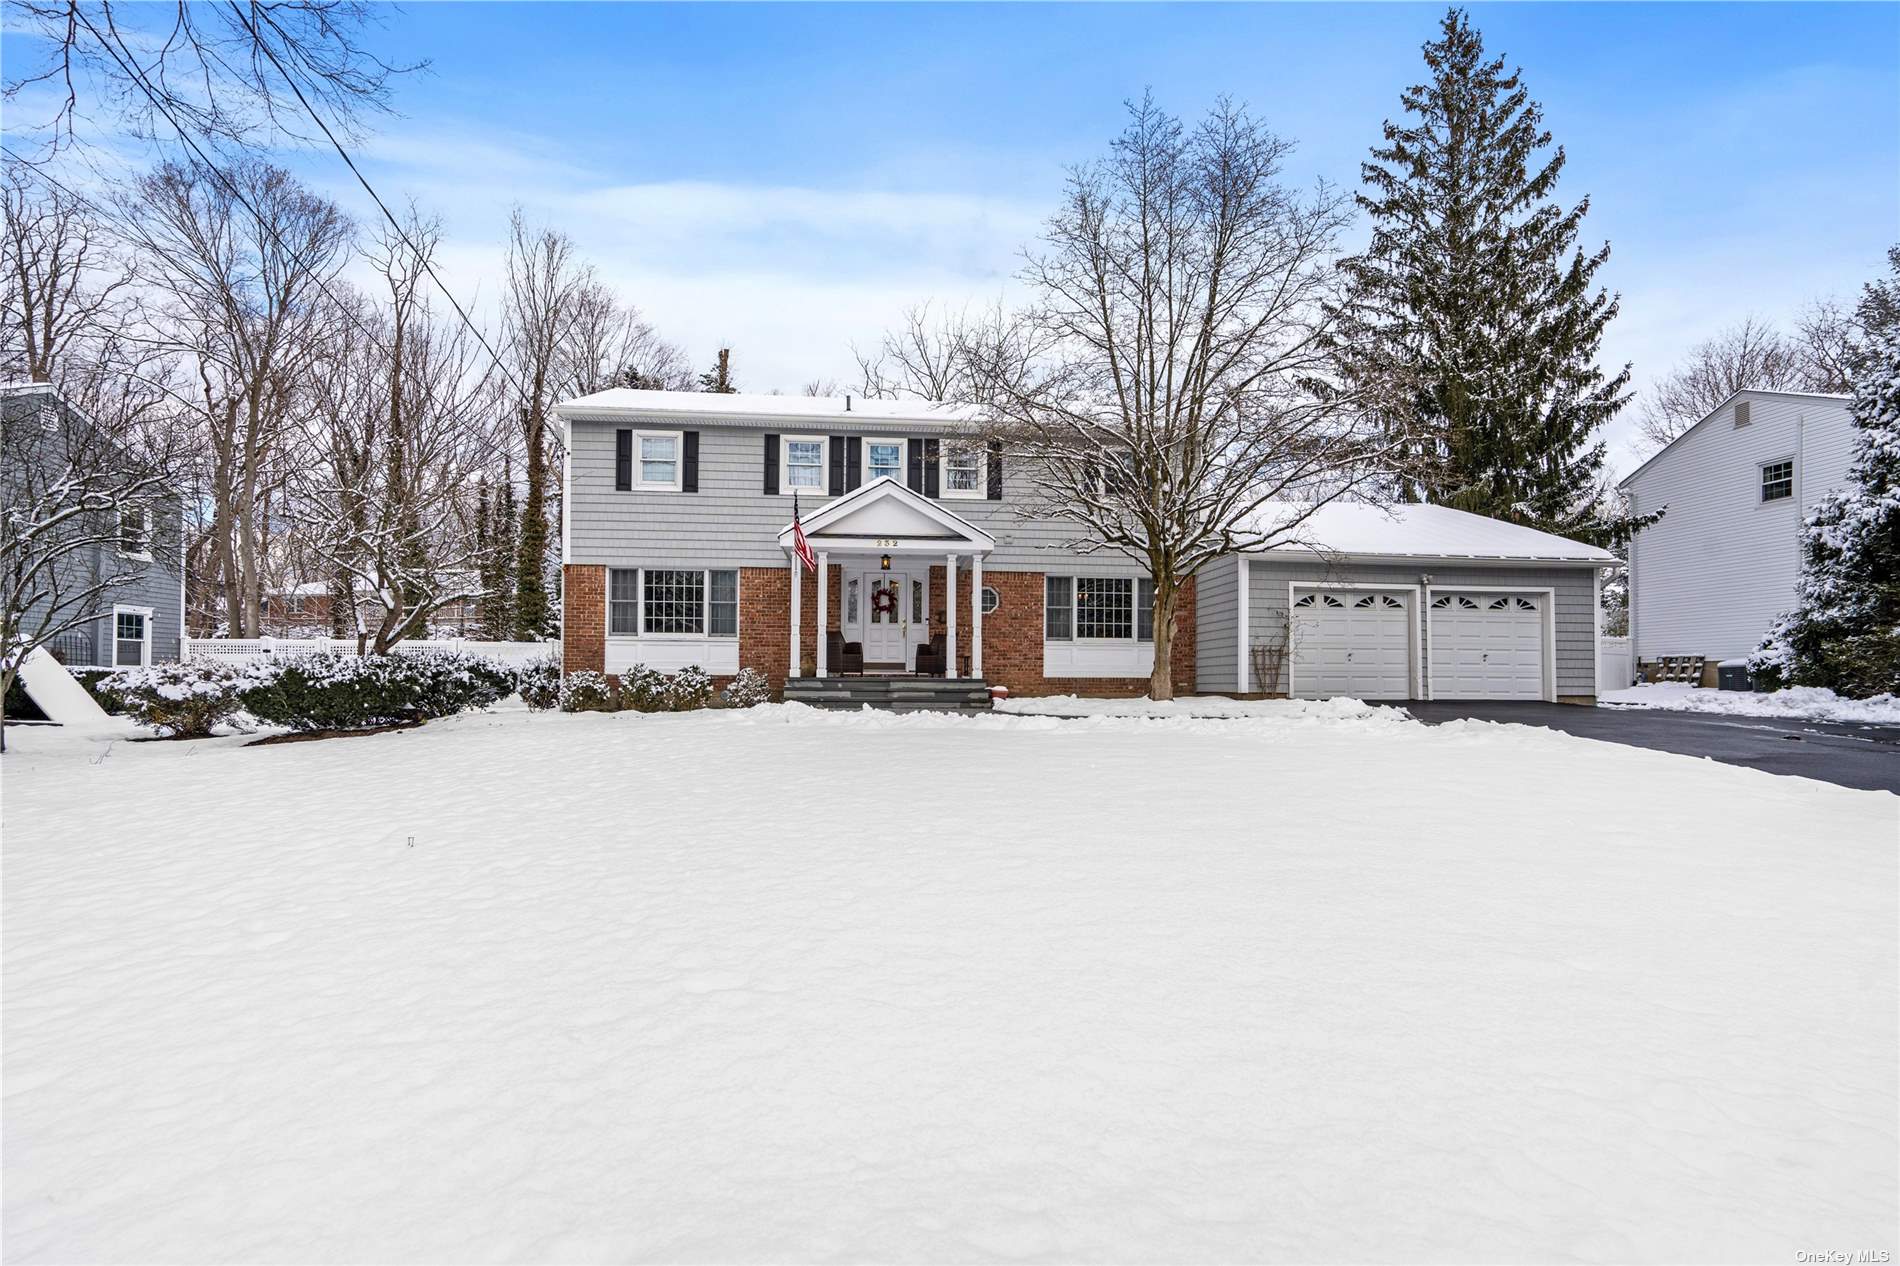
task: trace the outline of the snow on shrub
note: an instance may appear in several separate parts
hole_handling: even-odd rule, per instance
[[[663,694],[667,709],[671,711],[689,711],[704,708],[710,703],[713,692],[711,679],[703,669],[697,666],[688,666],[671,675],[666,681]]]
[[[525,665],[518,674],[517,688],[525,704],[532,710],[552,710],[560,704],[561,666],[558,658],[551,656]]]
[[[568,674],[562,680],[560,691],[560,709],[565,712],[612,712],[619,710],[620,702],[612,682],[602,674],[591,670],[579,670]]]
[[[245,677],[231,665],[214,662],[192,661],[125,670],[111,675],[109,689],[132,720],[171,736],[204,737],[239,710]]]
[[[768,702],[771,694],[769,681],[763,672],[753,667],[745,667],[740,669],[721,693],[722,704],[729,708],[748,708]]]
[[[318,654],[270,664],[252,672],[252,683],[242,696],[244,707],[261,720],[299,730],[352,729],[416,722],[491,705],[515,689],[515,674],[510,667],[490,660],[451,653],[426,653],[352,657]]]
[[[666,692],[667,676],[643,664],[637,664],[620,675],[620,694],[622,707],[644,712],[654,712],[666,710],[668,706]]]

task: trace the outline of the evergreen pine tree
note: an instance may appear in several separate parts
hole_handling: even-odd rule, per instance
[[[1750,664],[1761,684],[1824,686],[1854,698],[1900,692],[1900,330],[1872,328],[1859,371],[1852,408],[1856,450],[1847,486],[1823,497],[1805,518],[1802,538],[1803,570],[1797,585],[1795,609],[1781,617]],[[1892,293],[1870,285],[1869,299],[1892,298]]]
[[[1452,8],[1443,19],[1440,39],[1423,46],[1431,81],[1403,92],[1404,122],[1384,124],[1384,143],[1363,166],[1359,205],[1371,215],[1374,235],[1365,253],[1343,262],[1348,292],[1338,311],[1337,345],[1343,374],[1377,400],[1394,428],[1419,438],[1415,467],[1396,490],[1400,498],[1446,504],[1586,540],[1608,542],[1637,526],[1604,505],[1606,447],[1597,432],[1628,400],[1629,367],[1608,376],[1595,363],[1603,331],[1618,309],[1618,298],[1593,285],[1610,247],[1586,255],[1575,246],[1588,198],[1567,211],[1551,199],[1566,158],[1560,146],[1552,152],[1540,109],[1501,58],[1488,59],[1464,12]]]

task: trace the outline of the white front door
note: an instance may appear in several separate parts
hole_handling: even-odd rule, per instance
[[[1395,593],[1327,590],[1296,592],[1290,625],[1294,693],[1300,697],[1350,696],[1365,699],[1402,699],[1410,697],[1411,623],[1407,596]]]
[[[861,623],[864,659],[867,665],[878,664],[908,666],[907,643],[910,609],[910,584],[905,572],[879,572],[865,573],[862,579],[865,602]]]
[[[1430,610],[1431,690],[1433,699],[1544,699],[1544,624],[1541,595],[1520,594],[1440,593],[1433,597]]]

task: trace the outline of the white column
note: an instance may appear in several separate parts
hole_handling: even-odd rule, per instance
[[[797,556],[794,552],[789,558],[791,585],[790,610],[790,656],[788,677],[795,678],[801,677],[802,568]]]
[[[827,674],[828,611],[827,596],[828,568],[828,552],[820,552],[817,556],[818,565],[816,591],[816,609],[815,613],[816,631],[815,649],[817,678],[824,678]]]
[[[1238,589],[1237,606],[1237,692],[1243,694],[1250,693],[1252,689],[1249,642],[1250,588],[1249,558],[1244,553],[1237,556],[1237,585]]]
[[[971,572],[971,676],[978,679],[983,677],[982,654],[983,609],[982,592],[983,586],[982,555],[973,552]]]
[[[950,678],[956,677],[958,664],[957,627],[955,577],[957,555],[951,552],[946,559],[946,646],[945,677]]]

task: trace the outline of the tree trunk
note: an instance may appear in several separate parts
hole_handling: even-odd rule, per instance
[[[1157,575],[1154,579],[1152,612],[1154,661],[1150,682],[1150,697],[1156,701],[1173,700],[1174,694],[1171,667],[1171,654],[1174,631],[1174,616],[1177,599],[1177,592],[1171,577]]]

